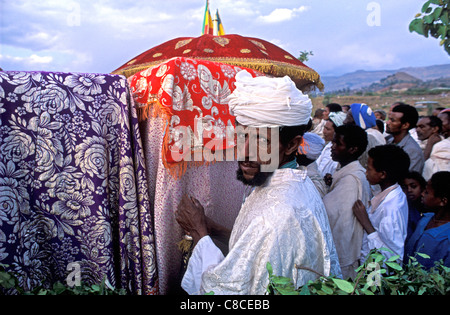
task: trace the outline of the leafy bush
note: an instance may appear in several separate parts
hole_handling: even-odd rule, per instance
[[[415,257],[411,257],[408,264],[402,265],[396,262],[399,256],[394,256],[388,259],[377,250],[373,250],[368,257],[365,263],[356,269],[357,275],[354,280],[350,279],[345,280],[334,277],[330,277],[320,276],[317,280],[308,282],[307,284],[296,289],[291,279],[274,275],[273,274],[272,266],[268,262],[267,267],[269,274],[269,279],[268,294],[281,295],[450,295],[450,268],[442,265],[442,261],[436,262],[434,267],[429,270],[427,270],[419,263]],[[418,253],[418,255],[424,258],[430,258],[426,255]],[[305,268],[298,267],[300,270]]]
[[[8,291],[16,293],[14,294],[27,295],[125,295],[126,293],[124,289],[120,289],[118,290],[111,287],[107,284],[105,280],[98,284],[90,285],[81,284],[80,286],[75,286],[71,287],[60,282],[55,282],[51,288],[38,287],[31,291],[25,291],[20,287],[18,279],[11,273],[6,270],[7,265],[0,264],[0,295],[2,295],[2,291]]]

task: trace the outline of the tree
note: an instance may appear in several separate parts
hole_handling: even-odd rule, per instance
[[[313,52],[311,51],[309,51],[309,52],[305,50],[306,51],[300,51],[300,56],[298,58],[301,62],[305,62],[309,60],[309,56],[313,56]]]
[[[423,5],[420,13],[417,14],[415,19],[410,23],[409,28],[410,32],[415,32],[428,38],[430,36],[440,39],[440,44],[450,56],[450,53],[450,0],[428,0]]]

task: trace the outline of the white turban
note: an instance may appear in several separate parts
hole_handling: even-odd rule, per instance
[[[323,149],[325,145],[325,141],[319,136],[316,134],[310,132],[306,132],[303,137],[304,142],[303,146],[299,147],[299,153],[302,154],[306,155],[306,157],[310,159],[315,160],[320,156]]]
[[[235,116],[238,123],[246,126],[257,127],[270,127],[291,126],[306,125],[309,121],[311,117],[312,105],[310,98],[297,89],[294,82],[287,76],[280,78],[271,78],[263,76],[253,78],[247,71],[243,70],[236,75],[236,88],[232,94],[228,97],[228,102],[231,114]]]

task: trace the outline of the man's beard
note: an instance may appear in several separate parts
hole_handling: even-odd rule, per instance
[[[244,176],[243,171],[239,168],[238,167],[237,174],[237,179],[242,182],[246,185],[253,186],[262,186],[273,173],[265,172],[260,172],[255,175],[251,180],[247,180]]]

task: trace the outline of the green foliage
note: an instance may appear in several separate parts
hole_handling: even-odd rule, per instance
[[[410,32],[415,32],[428,38],[430,36],[440,39],[440,45],[443,46],[447,53],[450,55],[450,0],[427,0],[424,4],[420,13],[417,14],[415,19],[410,23],[409,28]]]
[[[31,291],[24,291],[19,285],[17,278],[11,273],[6,270],[7,265],[0,264],[0,296],[2,293],[1,288],[8,290],[15,289],[16,293],[22,295],[125,295],[126,293],[124,289],[117,290],[109,286],[104,279],[100,284],[89,285],[82,284],[79,286],[70,287],[60,282],[55,282],[51,288],[38,287]]]
[[[303,63],[308,61],[309,60],[309,56],[313,56],[313,51],[308,51],[304,50],[306,51],[300,51],[300,55],[297,59]]]
[[[442,265],[442,262],[436,262],[436,266],[427,271],[419,262],[415,257],[411,257],[408,264],[402,265],[397,262],[398,256],[393,256],[388,259],[379,251],[373,250],[369,255],[365,263],[356,269],[357,275],[354,280],[349,279],[345,280],[330,276],[331,277],[320,276],[317,280],[308,282],[307,284],[296,289],[291,279],[273,275],[273,269],[269,262],[267,268],[269,275],[269,279],[268,294],[277,295],[450,295],[450,269]],[[416,254],[424,258],[430,258],[426,255],[418,253]]]

